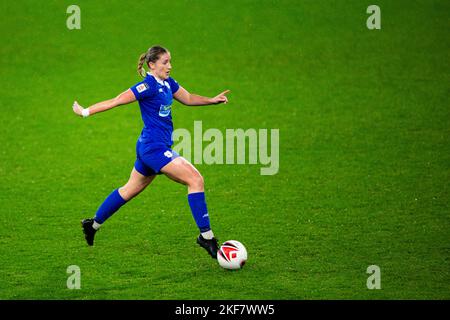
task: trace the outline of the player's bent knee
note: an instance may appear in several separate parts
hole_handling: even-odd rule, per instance
[[[190,180],[189,186],[194,189],[198,190],[199,191],[203,191],[204,187],[204,181],[203,177],[199,174],[193,176]]]

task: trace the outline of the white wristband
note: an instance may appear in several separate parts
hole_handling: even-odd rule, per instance
[[[82,111],[82,115],[84,118],[89,116],[90,112],[89,114],[89,108],[84,108]]]

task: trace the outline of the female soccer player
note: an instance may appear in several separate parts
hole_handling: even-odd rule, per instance
[[[168,50],[160,46],[154,46],[140,56],[137,71],[145,79],[112,99],[97,103],[87,108],[83,108],[76,100],[73,105],[73,110],[78,116],[87,117],[138,100],[144,125],[136,146],[136,159],[128,181],[125,185],[113,191],[104,201],[97,210],[95,217],[82,220],[82,227],[87,244],[93,246],[95,233],[106,220],[122,206],[145,189],[154,179],[158,174],[164,174],[176,182],[187,185],[188,193],[188,201],[195,221],[200,231],[197,241],[214,259],[217,255],[218,245],[210,226],[210,222],[204,192],[204,183],[203,178],[197,169],[189,162],[171,149],[173,127],[171,109],[173,98],[185,105],[192,106],[219,104],[228,102],[226,95],[229,89],[212,98],[191,94],[170,77],[171,65],[171,56]],[[145,73],[144,64],[149,68],[149,72]]]

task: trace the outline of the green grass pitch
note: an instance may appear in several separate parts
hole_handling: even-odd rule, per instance
[[[444,0],[312,1],[75,1],[2,1],[1,6],[0,190],[0,299],[450,299],[450,140],[450,48],[448,38],[449,2]],[[192,130],[196,120],[202,120],[204,128],[280,129],[279,172],[274,175],[260,175],[261,165],[195,165],[203,175],[213,229],[220,240],[237,239],[246,245],[250,258],[242,271],[225,271],[194,242],[198,233],[187,202],[185,187],[160,176],[145,191],[115,214],[98,232],[95,247],[87,247],[81,232],[80,219],[92,216],[109,192],[125,183],[135,160],[135,143],[142,126],[137,102],[81,120],[70,110],[74,100],[85,106],[114,97],[140,80],[135,69],[139,55],[153,44],[162,44],[172,52],[172,76],[188,90],[208,97],[230,88],[228,105],[189,108],[173,102],[174,127]],[[73,3],[81,8],[81,30],[68,30],[66,8]],[[377,4],[381,10],[381,30],[369,30],[366,25],[368,5]],[[81,272],[81,290],[71,290],[66,287],[69,265],[79,265]],[[381,272],[381,289],[369,290],[366,285],[369,265],[379,265]]]

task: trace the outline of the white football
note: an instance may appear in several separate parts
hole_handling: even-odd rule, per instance
[[[223,243],[220,248],[217,254],[217,259],[220,266],[226,269],[232,269],[230,270],[241,269],[247,261],[247,251],[244,245],[238,241],[234,240],[228,240]]]

